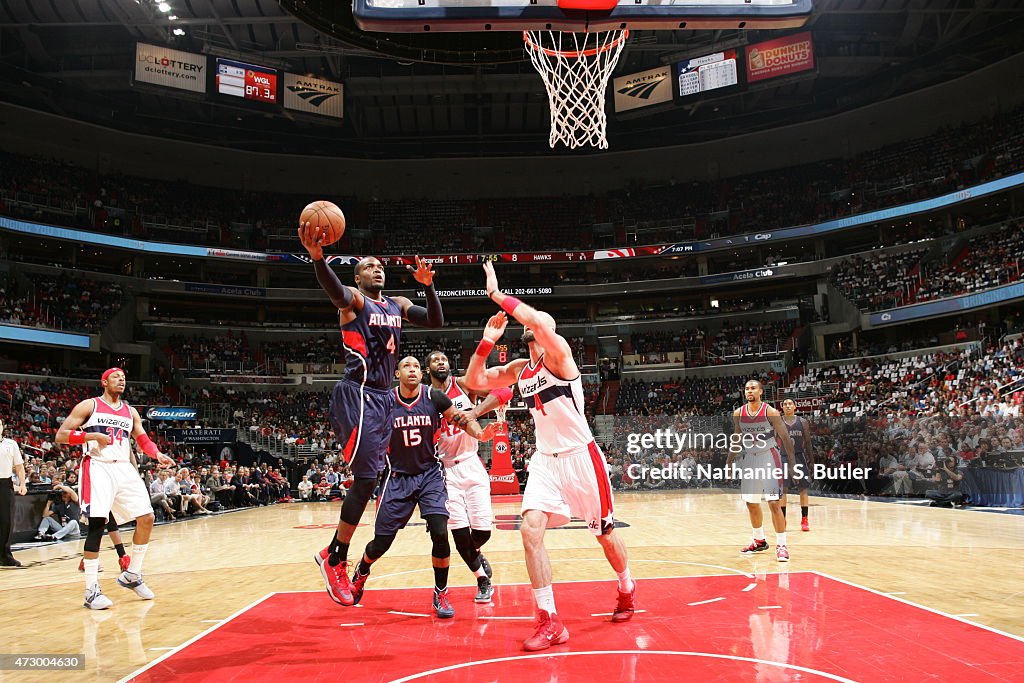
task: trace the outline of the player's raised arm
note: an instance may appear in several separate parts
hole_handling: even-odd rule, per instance
[[[357,310],[361,309],[363,304],[363,296],[357,289],[343,285],[340,280],[324,259],[322,243],[323,239],[320,228],[312,226],[308,221],[300,224],[298,235],[300,240],[312,259],[316,276],[319,284],[336,307],[342,311],[353,307]]]
[[[507,317],[503,312],[499,312],[489,319],[483,333],[483,338],[472,356],[464,378],[465,386],[472,391],[477,391],[481,392],[508,387],[516,382],[522,369],[528,363],[527,359],[517,359],[503,366],[486,367],[486,360],[495,344],[501,337],[507,324]]]
[[[441,328],[444,324],[444,317],[441,303],[433,285],[434,272],[431,265],[417,256],[415,258],[416,268],[406,265],[407,270],[412,273],[416,281],[424,286],[427,305],[426,307],[413,304],[409,299],[402,297],[395,297],[395,301],[401,305],[403,317],[412,324],[423,327],[432,328]]]
[[[489,297],[507,313],[532,331],[537,342],[544,350],[545,359],[557,370],[562,370],[558,366],[568,360],[572,360],[573,370],[570,374],[576,374],[575,362],[572,358],[572,351],[565,339],[555,332],[553,318],[548,314],[538,310],[514,297],[507,295],[500,291],[495,271],[492,262],[485,262],[483,266],[486,277],[486,291]]]
[[[136,409],[132,406],[131,411],[133,423],[132,435],[143,452],[150,458],[156,458],[161,465],[172,467],[176,465],[175,461],[167,455],[160,453],[158,447],[150,438],[142,426],[140,417]]]
[[[87,399],[78,403],[61,425],[55,437],[55,442],[60,444],[79,445],[88,442],[96,442],[99,448],[103,448],[111,444],[111,438],[106,434],[95,432],[85,432],[80,429],[81,425],[91,416],[93,408],[93,401]]]
[[[458,426],[465,429],[467,423],[471,420],[475,420],[493,410],[509,403],[513,396],[513,389],[506,387],[500,387],[489,392],[482,401],[471,409],[466,411],[457,413],[451,421]],[[473,395],[481,395],[480,392],[473,392]]]

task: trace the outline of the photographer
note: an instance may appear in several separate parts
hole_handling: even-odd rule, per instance
[[[35,540],[58,541],[68,536],[77,536],[81,533],[78,520],[82,517],[78,495],[72,488],[61,483],[56,483],[47,501]]]
[[[951,507],[964,502],[966,496],[958,489],[963,476],[957,472],[957,459],[954,455],[942,459],[942,463],[931,480],[938,483],[938,488],[927,490],[925,495],[931,501],[931,506],[940,507]]]

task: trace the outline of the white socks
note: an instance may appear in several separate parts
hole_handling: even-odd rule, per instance
[[[483,567],[482,565],[474,572],[474,576],[478,578],[485,577],[486,577],[486,572]]]
[[[98,584],[99,558],[93,559],[84,559],[84,567],[86,586],[87,590]]]
[[[554,596],[552,585],[547,586],[539,589],[533,589],[535,600],[539,609],[552,614],[556,613]]]
[[[776,539],[777,545],[783,545],[783,546],[787,545],[786,536],[786,532],[776,532]]]
[[[766,540],[764,529],[763,527],[753,528],[753,539],[756,541],[762,541]]]
[[[148,548],[148,544],[143,545],[133,545],[132,550],[131,559],[128,571],[141,577],[143,561]]]
[[[618,579],[618,590],[622,593],[631,593],[634,587],[634,583],[631,577],[630,571],[628,567],[622,572],[616,572]]]

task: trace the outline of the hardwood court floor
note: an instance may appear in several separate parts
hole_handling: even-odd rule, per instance
[[[796,510],[790,509],[789,545],[792,561],[779,565],[772,552],[748,558],[737,553],[750,539],[746,513],[736,494],[692,491],[675,493],[621,494],[616,497],[617,518],[626,525],[619,529],[630,549],[633,576],[645,578],[816,571],[1008,633],[1024,637],[1024,576],[1020,571],[1020,550],[1024,545],[1024,516],[812,497],[810,534],[798,531]],[[103,543],[101,585],[115,604],[109,611],[93,612],[82,608],[83,580],[77,569],[82,540],[17,552],[25,567],[0,572],[3,653],[85,653],[86,671],[57,674],[61,680],[118,681],[272,592],[322,591],[323,582],[311,556],[328,542],[340,503],[305,503],[278,505],[156,527],[144,570],[157,599],[146,603],[115,584],[117,560],[106,538]],[[421,524],[402,531],[388,555],[376,564],[366,594],[380,588],[423,588],[409,593],[411,612],[429,612],[431,576],[428,538]],[[605,602],[583,606],[559,604],[559,610],[611,611],[614,606],[614,578],[595,540],[582,528],[550,530],[547,537],[556,581],[608,580]],[[518,533],[514,529],[519,503],[495,502],[500,526],[485,549],[499,585],[527,582]],[[53,681],[54,672],[0,672],[0,681]],[[372,535],[372,511],[368,511],[351,547],[353,559]],[[454,553],[450,585],[471,586],[474,579]],[[467,615],[472,608],[463,590],[453,606]],[[658,595],[641,595],[638,608]],[[347,617],[348,609],[335,605],[339,617]]]

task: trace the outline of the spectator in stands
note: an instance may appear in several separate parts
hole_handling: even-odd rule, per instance
[[[206,486],[211,496],[223,507],[230,507],[234,498],[234,487],[225,481],[221,473],[219,465],[214,465],[211,469],[210,473],[206,481]]]
[[[298,489],[300,497],[300,500],[306,501],[310,500],[312,494],[313,486],[312,482],[309,481],[309,475],[303,475],[302,479],[298,484]]]
[[[148,486],[151,498],[151,503],[155,509],[159,509],[163,511],[164,518],[168,521],[175,521],[175,517],[172,506],[180,505],[180,501],[171,501],[167,493],[168,486],[167,482],[168,478],[168,473],[165,469],[160,471],[155,479],[147,471]]]

